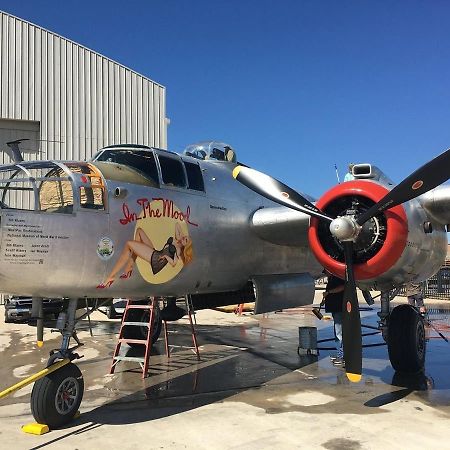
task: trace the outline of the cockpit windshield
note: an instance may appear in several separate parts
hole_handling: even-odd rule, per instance
[[[236,162],[236,154],[232,147],[226,143],[214,141],[206,141],[202,142],[196,143],[187,146],[182,154],[189,156],[199,159],[204,160],[214,160],[221,161]]]
[[[94,161],[117,163],[123,165],[130,167],[151,180],[154,185],[158,185],[158,173],[155,159],[153,151],[149,150],[144,150],[125,148],[113,148],[103,150],[94,157]]]

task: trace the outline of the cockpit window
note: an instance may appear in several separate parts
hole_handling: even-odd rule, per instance
[[[3,166],[0,170],[0,208],[68,214],[72,213],[77,208],[84,208],[100,210],[106,210],[105,184],[102,175],[94,165],[87,163],[66,163],[46,161],[33,161],[7,166]],[[77,185],[78,191],[74,190]]]
[[[159,185],[159,181],[157,167],[153,151],[151,151],[128,149],[112,149],[103,151],[99,156],[95,158],[95,161],[111,162],[128,166],[136,170],[148,178],[149,178],[157,185]]]
[[[212,141],[204,141],[206,142],[201,142],[187,146],[184,151],[184,155],[193,157],[197,159],[206,160],[211,160],[231,162],[236,163],[236,154],[233,148],[227,144],[222,142]]]
[[[204,191],[204,183],[201,170],[197,163],[192,163],[185,161],[184,162],[188,179],[188,188],[194,190],[200,191]]]
[[[64,170],[58,167],[52,170],[46,174],[46,180],[42,181],[39,188],[39,196],[40,210],[48,212],[69,213],[73,212],[74,197],[72,184]]]
[[[170,185],[180,187],[186,187],[186,181],[184,172],[183,167],[181,163],[178,159],[158,155],[162,176],[163,181],[166,185]]]
[[[80,178],[83,185],[79,187],[79,196],[81,208],[100,210],[105,210],[105,188],[102,177],[100,175],[97,168],[92,165],[81,165],[68,163],[68,166],[72,172],[84,174]]]

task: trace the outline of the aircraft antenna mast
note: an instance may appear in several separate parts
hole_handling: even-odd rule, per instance
[[[336,176],[337,178],[338,184],[340,184],[340,179],[338,169],[336,164],[334,164]]]

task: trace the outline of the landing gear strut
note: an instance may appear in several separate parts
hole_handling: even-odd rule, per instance
[[[76,299],[70,299],[66,315],[60,318],[63,322],[61,331],[62,335],[61,349],[51,352],[47,367],[51,366],[57,359],[69,361],[63,367],[49,374],[35,382],[31,395],[31,408],[33,416],[38,423],[45,424],[52,428],[58,428],[70,422],[75,416],[81,403],[84,391],[84,383],[82,374],[78,367],[70,362],[81,357],[73,351],[82,345],[76,336],[75,327],[75,316],[78,300]],[[76,341],[77,345],[70,348],[69,345],[71,337]]]

